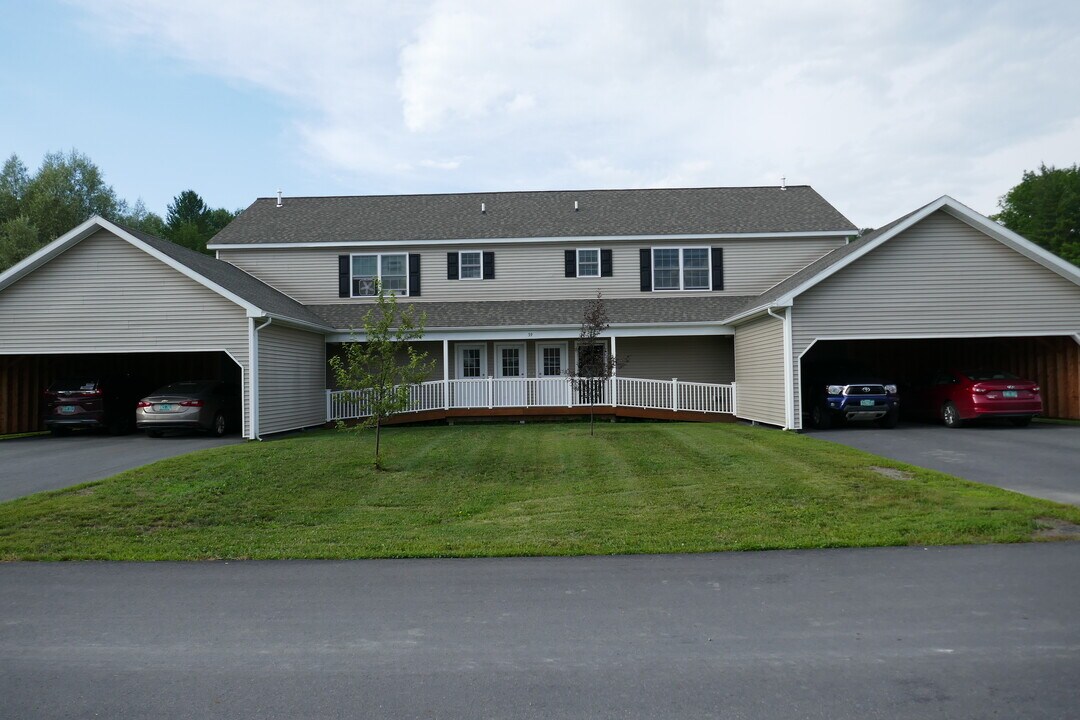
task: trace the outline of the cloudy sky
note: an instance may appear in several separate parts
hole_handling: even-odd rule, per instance
[[[810,184],[860,226],[875,227],[946,192],[987,215],[1026,169],[1080,161],[1080,2],[920,2],[901,0],[754,1],[552,0],[287,2],[276,0],[73,0],[62,2],[0,1],[5,19],[0,31],[0,154],[16,153],[33,168],[49,150],[77,148],[97,162],[120,195],[161,213],[173,195],[192,187],[214,206],[242,207],[281,188],[287,196],[545,189],[753,185]]]

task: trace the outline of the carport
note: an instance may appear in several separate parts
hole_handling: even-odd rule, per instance
[[[950,198],[945,196],[829,253],[759,296],[746,310],[726,320],[736,326],[735,342],[739,416],[792,429],[802,429],[802,370],[811,363],[839,359],[852,360],[904,384],[926,372],[953,366],[1003,369],[1039,382],[1047,416],[1080,419],[1080,269]]]
[[[224,379],[237,381],[242,389],[244,437],[325,423],[325,325],[302,305],[227,263],[96,217],[89,220],[0,275],[0,433],[40,430],[40,406],[43,389],[57,377],[93,371],[115,374],[130,372],[151,388],[181,379]]]
[[[1080,418],[1080,345],[1070,337],[1060,336],[992,337],[850,340],[819,340],[812,345],[800,360],[803,369],[812,364],[829,364],[839,362],[852,362],[904,388],[923,381],[934,371],[944,369],[984,368],[1001,369],[1038,382],[1041,388],[1045,416],[1057,418]]]
[[[239,388],[242,383],[242,368],[227,351],[211,352],[178,352],[11,355],[0,356],[0,434],[26,432],[41,429],[42,391],[57,379],[85,376],[130,378],[141,394],[147,394],[155,388],[177,380],[219,380],[233,383]]]

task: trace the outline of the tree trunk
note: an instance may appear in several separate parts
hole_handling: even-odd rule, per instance
[[[374,466],[376,470],[382,469],[381,463],[380,452],[381,426],[381,418],[376,418],[376,432],[375,455]]]

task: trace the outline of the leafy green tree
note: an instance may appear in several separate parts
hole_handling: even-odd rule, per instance
[[[383,470],[380,444],[382,424],[388,416],[408,409],[409,386],[421,383],[434,367],[434,361],[429,361],[426,352],[418,352],[412,343],[423,338],[425,315],[416,316],[412,304],[398,313],[394,294],[385,294],[380,285],[374,307],[368,310],[363,317],[364,339],[343,344],[342,353],[331,357],[329,363],[337,383],[340,389],[358,391],[368,415],[358,427],[362,429],[375,428],[374,468]],[[338,422],[339,429],[346,429],[345,423]]]
[[[138,199],[131,208],[120,220],[122,225],[163,238],[167,236],[168,229],[162,217],[147,210],[143,201]]]
[[[105,183],[102,171],[85,155],[73,149],[67,154],[58,152],[46,154],[39,170],[27,183],[20,209],[38,229],[40,241],[44,244],[53,240],[95,214],[111,220],[120,220],[126,211],[126,203],[118,199],[112,187]]]
[[[4,163],[0,173],[0,222],[4,222],[15,218],[20,215],[21,205],[30,180],[27,168],[16,154],[12,154]]]
[[[0,223],[0,272],[4,271],[40,248],[39,235],[37,230],[26,216],[20,216]]]
[[[175,231],[185,225],[193,225],[200,233],[205,232],[206,216],[210,209],[202,198],[192,190],[185,190],[175,197],[167,207],[166,222],[170,230]]]
[[[1038,172],[1025,171],[1020,183],[1007,192],[999,201],[1000,212],[993,219],[1075,265],[1080,265],[1080,169],[1076,164],[1066,168],[1053,168],[1041,163]]]
[[[227,226],[241,211],[231,211],[224,208],[218,208],[207,211],[205,218],[205,229],[208,239],[211,238]]]

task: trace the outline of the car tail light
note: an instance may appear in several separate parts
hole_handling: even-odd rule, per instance
[[[987,388],[978,385],[972,386],[972,392],[983,394],[988,392]]]
[[[1040,392],[1040,386],[1036,385],[1031,388],[1031,392],[1036,393]]]
[[[195,399],[197,400],[185,400],[179,403],[180,406],[187,407],[202,407],[204,404],[202,400]]]
[[[137,403],[137,407],[140,408],[152,407],[152,403],[148,402],[144,400],[142,400]]]

